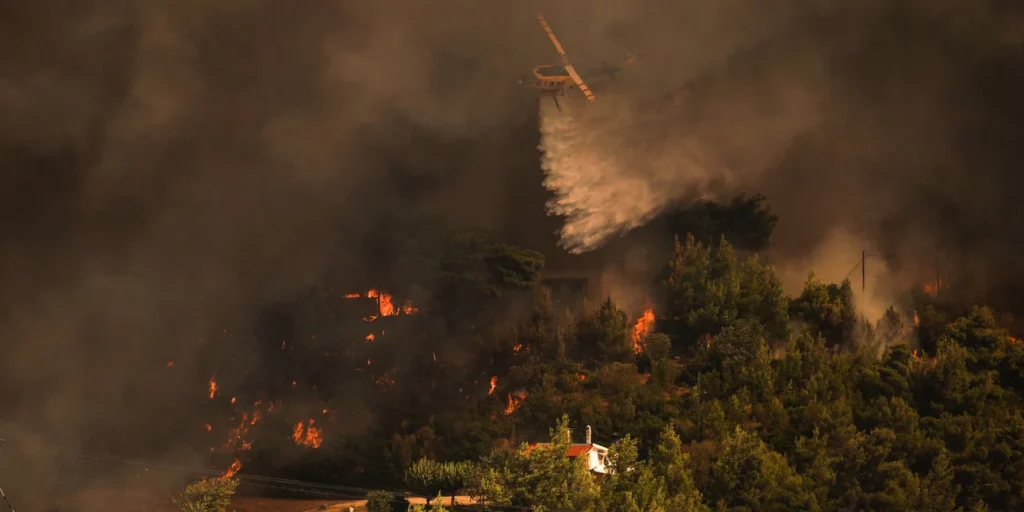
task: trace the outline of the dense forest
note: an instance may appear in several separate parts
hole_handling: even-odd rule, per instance
[[[274,370],[237,372],[237,387],[274,404],[297,394],[324,406],[324,417],[295,430],[296,446],[282,452],[279,444],[257,442],[236,453],[246,471],[273,471],[291,478],[408,491],[424,496],[471,494],[495,509],[650,511],[697,510],[1017,510],[1024,506],[1024,419],[1020,401],[1024,386],[1024,348],[1010,335],[1008,319],[984,307],[958,304],[949,291],[940,298],[926,290],[912,291],[875,323],[858,314],[851,283],[824,283],[811,272],[800,295],[788,298],[773,270],[750,251],[737,251],[722,234],[710,244],[707,232],[679,236],[651,292],[651,309],[639,317],[622,312],[612,298],[585,306],[579,315],[555,306],[538,280],[544,263],[540,253],[505,245],[480,232],[439,233],[402,238],[404,245],[381,247],[406,255],[405,274],[391,276],[385,312],[353,322],[342,306],[359,296],[320,288],[298,301],[273,308],[255,334]],[[596,443],[610,446],[607,475],[590,475],[581,459],[563,457],[568,437],[577,443],[588,426]],[[269,414],[262,437],[247,427],[245,435],[270,438],[274,428]],[[235,393],[221,384],[217,399],[221,401]],[[230,381],[231,368],[222,361],[217,370]],[[553,447],[531,448],[530,443],[550,440]],[[279,435],[290,427],[280,420]]]

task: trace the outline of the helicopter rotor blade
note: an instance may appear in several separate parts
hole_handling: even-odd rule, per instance
[[[571,64],[565,64],[565,68],[570,76],[577,85],[582,93],[585,95],[590,102],[596,102],[596,97],[586,84],[583,81],[581,76],[579,75]]]
[[[563,61],[563,63],[568,64],[568,58],[563,48],[542,14],[538,13],[537,17],[539,22],[560,55]]]

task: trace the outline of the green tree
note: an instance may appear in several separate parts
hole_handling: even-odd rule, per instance
[[[630,327],[625,314],[608,298],[601,304],[596,313],[586,314],[581,318],[577,330],[577,336],[586,354],[602,361],[625,361],[632,357],[632,342],[630,336]]]
[[[741,195],[724,204],[712,202],[700,202],[686,209],[666,215],[665,218],[672,232],[680,235],[690,233],[700,242],[706,245],[713,244],[723,237],[738,248],[747,251],[760,251],[767,248],[778,217],[771,213],[770,207],[765,203],[766,197],[760,194],[751,196]]]
[[[421,458],[408,469],[405,476],[406,483],[413,491],[424,496],[434,496],[442,494],[452,497],[453,505],[457,491],[467,486],[472,480],[475,469],[472,464],[461,462],[440,462]],[[432,498],[427,498],[429,504]]]
[[[846,345],[852,342],[852,335],[857,324],[857,316],[854,304],[852,287],[847,279],[841,285],[827,284],[821,281],[812,270],[809,275],[804,288],[799,297],[792,301],[789,310],[791,316],[802,320],[815,332],[822,334],[830,346]]]
[[[239,482],[237,478],[208,478],[189,484],[173,502],[182,512],[226,512]]]
[[[708,510],[699,491],[696,487],[693,476],[688,466],[689,458],[687,454],[683,453],[681,440],[671,426],[666,426],[659,436],[658,442],[651,455],[651,463],[654,473],[661,478],[665,484],[666,504],[665,511],[678,510],[682,511],[703,512]]]
[[[944,449],[933,460],[931,469],[921,483],[921,498],[920,509],[937,512],[952,512],[958,510],[956,501],[961,487],[955,483],[955,474],[947,454]]]
[[[524,445],[515,451],[492,453],[479,468],[474,493],[488,503],[499,505],[529,506],[537,510],[593,510],[597,505],[599,489],[582,457],[571,458],[566,456],[570,444],[568,422],[568,417],[563,416],[552,430],[550,444],[532,446]]]
[[[757,398],[772,396],[775,377],[771,364],[772,360],[771,354],[761,328],[758,324],[744,321],[728,327],[715,337],[708,350],[708,359],[711,366],[721,376],[723,388],[721,392],[730,395],[744,387],[751,394],[756,394]]]
[[[683,244],[676,240],[673,256],[669,263],[665,280],[665,314],[661,323],[662,331],[692,345],[703,335],[715,334],[740,319],[752,320],[764,325],[772,335],[784,336],[788,316],[788,303],[779,280],[771,269],[760,264],[755,256],[743,261],[737,259],[731,246],[723,239],[712,249],[707,248],[688,235]]]
[[[771,450],[756,436],[737,427],[722,443],[722,450],[712,464],[710,473],[711,483],[705,494],[709,502],[727,510],[809,510],[817,507],[814,497],[806,491],[806,485],[803,478],[797,474],[782,455]]]

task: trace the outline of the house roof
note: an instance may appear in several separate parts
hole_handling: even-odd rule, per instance
[[[568,446],[566,456],[571,457],[575,457],[586,454],[593,450],[602,451],[607,451],[607,448],[596,444],[574,443]],[[549,443],[533,443],[528,446],[530,450],[539,446],[543,447],[552,445]]]

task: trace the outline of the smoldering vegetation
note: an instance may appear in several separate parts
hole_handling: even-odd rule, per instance
[[[595,2],[486,4],[461,0],[392,3],[195,1],[130,3],[15,1],[0,6],[0,173],[0,326],[2,423],[10,444],[23,451],[18,463],[43,496],[55,487],[67,464],[41,446],[201,464],[229,463],[210,459],[204,425],[222,407],[226,431],[265,394],[285,397],[297,375],[317,375],[287,401],[309,411],[323,409],[312,385],[351,399],[364,391],[331,367],[309,367],[324,347],[307,344],[308,356],[284,371],[279,344],[298,331],[275,324],[272,304],[292,304],[318,284],[336,296],[377,287],[401,288],[423,265],[409,234],[472,225],[493,229],[502,237],[550,252],[569,265],[605,265],[604,256],[579,261],[556,254],[551,233],[560,223],[544,217],[538,145],[543,144],[554,213],[567,216],[561,239],[570,248],[591,249],[693,198],[723,199],[740,192],[763,192],[781,219],[770,253],[774,263],[805,268],[833,233],[843,232],[894,256],[884,263],[897,275],[919,280],[939,245],[943,269],[971,278],[979,294],[1018,280],[1017,242],[1024,227],[1017,211],[1019,144],[1021,32],[1014,2],[859,2],[856,7],[801,0],[766,6],[756,2]],[[557,58],[534,18],[541,7],[575,62],[616,61],[628,50],[641,57],[588,111],[568,109],[558,120],[515,84],[515,76]],[[456,368],[460,335],[427,349],[382,348],[384,358],[445,357]],[[207,398],[207,383],[218,370],[222,386],[238,386],[238,405]],[[394,300],[431,300],[438,279],[420,279]],[[576,122],[560,141],[537,137],[564,120]],[[266,436],[287,446],[295,414]],[[282,467],[296,454],[283,451],[263,467]],[[413,394],[388,405],[398,412],[417,400]],[[372,421],[361,417],[346,427],[364,433]]]

